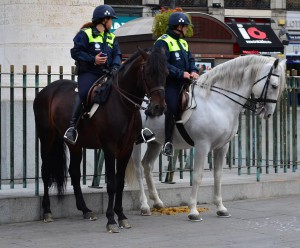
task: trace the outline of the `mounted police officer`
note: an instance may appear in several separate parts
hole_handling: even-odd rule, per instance
[[[64,134],[64,139],[71,144],[75,144],[77,139],[78,134],[76,128],[77,123],[80,116],[82,108],[81,103],[85,101],[89,90],[96,80],[98,79],[109,71],[117,70],[121,64],[121,54],[118,43],[114,34],[109,31],[112,26],[112,20],[117,18],[114,9],[108,5],[101,5],[96,7],[93,13],[92,22],[87,23],[82,26],[80,31],[76,35],[73,40],[74,46],[71,50],[71,56],[76,62],[76,68],[78,76],[78,96],[77,94],[73,105],[72,116],[70,122],[70,126]]]
[[[179,119],[179,109],[178,105],[180,92],[182,87],[187,79],[199,77],[197,68],[193,57],[188,48],[188,44],[184,39],[188,29],[191,24],[187,15],[181,12],[173,12],[168,19],[168,29],[166,33],[157,39],[154,45],[156,47],[163,47],[166,52],[166,57],[168,64],[169,73],[166,84],[166,96],[165,96],[167,107],[168,108],[165,114],[165,143],[163,147],[162,153],[167,156],[173,156],[174,152],[172,141],[173,132],[175,124],[175,119]]]

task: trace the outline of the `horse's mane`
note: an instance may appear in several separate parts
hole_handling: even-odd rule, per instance
[[[152,75],[155,75],[161,71],[162,69],[167,67],[166,60],[164,57],[164,53],[163,55],[161,48],[146,48],[142,50],[150,55],[148,59],[147,58],[147,63],[151,69],[150,73],[152,73]],[[121,66],[119,70],[120,71],[124,70],[127,66],[132,64],[140,55],[140,53],[138,50],[132,54]]]
[[[249,55],[247,56],[243,56],[223,63],[215,67],[211,70],[200,76],[196,84],[203,86],[203,88],[210,92],[211,86],[218,82],[222,84],[227,88],[231,88],[238,87],[242,83],[244,72],[251,69],[251,77],[255,79],[257,74],[263,65],[269,62],[274,62],[276,58],[254,55]],[[281,81],[284,80],[284,68],[281,68],[281,72],[283,75],[279,75],[281,80],[279,87],[280,87],[280,95],[284,88],[284,82]]]

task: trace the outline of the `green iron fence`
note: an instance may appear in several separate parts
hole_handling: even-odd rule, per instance
[[[9,72],[2,72],[0,64],[0,141],[0,190],[6,187],[14,189],[16,185],[27,188],[29,182],[35,184],[35,194],[39,195],[40,173],[40,165],[39,142],[36,136],[32,106],[33,99],[42,88],[53,81],[62,78],[75,79],[73,66],[69,73],[65,73],[64,68],[60,66],[57,73],[52,72],[52,68],[48,66],[45,73],[40,72],[40,66],[35,66],[34,72],[28,72],[27,67],[23,66],[22,71],[17,73],[12,65]],[[277,174],[282,169],[284,173],[289,170],[296,171],[298,163],[297,124],[298,93],[300,81],[297,77],[290,77],[287,81],[287,88],[273,116],[270,120],[261,120],[248,110],[240,115],[238,132],[231,142],[227,158],[228,169],[237,168],[238,174],[256,172],[258,182],[262,172],[269,173],[272,167]],[[193,155],[193,149],[178,151],[173,159],[166,161],[161,155],[158,160],[158,167],[155,172],[163,182],[172,183],[174,173],[179,173],[182,179],[185,171],[192,183]],[[82,183],[87,185],[87,179],[91,177],[91,186],[97,187],[104,178],[103,165],[103,153],[98,150],[84,150],[83,156]],[[209,154],[207,162],[208,166],[206,169],[212,169],[213,157]],[[179,168],[176,168],[176,160],[178,160]],[[164,168],[163,164],[167,164],[167,168]]]

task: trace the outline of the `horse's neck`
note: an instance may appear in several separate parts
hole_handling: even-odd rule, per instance
[[[139,65],[135,65],[131,67],[124,71],[124,73],[120,73],[119,72],[117,81],[118,87],[129,94],[139,98],[142,98],[145,94],[141,80],[141,76],[139,75],[140,71],[139,70],[140,66]]]
[[[225,107],[228,108],[232,108],[232,112],[234,115],[238,115],[241,111],[243,107],[242,105],[243,105],[247,102],[246,98],[247,99],[250,97],[253,85],[253,83],[251,79],[251,70],[246,70],[248,71],[244,71],[242,75],[236,75],[236,78],[241,78],[239,83],[234,86],[230,87],[229,87],[225,85],[221,82],[217,82],[214,86],[231,91],[229,92],[228,92],[216,89],[217,91],[221,92],[227,96],[217,93],[212,93],[212,101],[216,102],[221,109]],[[229,93],[232,92],[236,94]]]

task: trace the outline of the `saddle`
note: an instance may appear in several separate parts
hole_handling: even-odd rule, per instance
[[[193,95],[194,86],[192,84],[188,83],[186,83],[182,88],[180,92],[179,100],[178,105],[179,103],[179,113],[176,122],[186,123],[187,121],[190,117],[192,113],[192,110],[196,108],[196,103],[194,98]]]
[[[84,103],[85,111],[84,116],[88,116],[90,119],[100,105],[104,105],[107,101],[109,97],[111,91],[112,81],[107,75],[103,75],[93,84],[88,93],[86,102]]]
[[[196,104],[195,100],[193,96],[194,85],[192,84],[185,84],[182,88],[180,93],[179,102],[179,114],[176,120],[176,126],[179,132],[186,142],[192,146],[194,146],[194,142],[187,132],[185,128],[184,129],[184,125],[188,120],[192,114],[192,110],[196,108]]]

